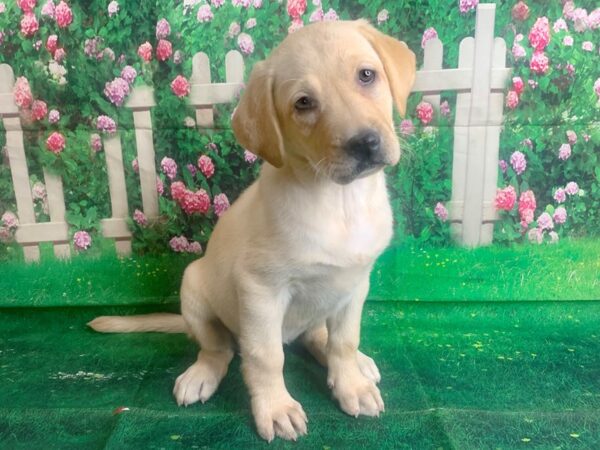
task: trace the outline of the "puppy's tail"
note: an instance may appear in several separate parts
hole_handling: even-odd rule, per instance
[[[94,319],[86,324],[96,331],[106,333],[154,332],[173,333],[186,333],[187,329],[186,325],[181,315],[168,313],[152,313],[154,314],[125,316],[101,316]]]

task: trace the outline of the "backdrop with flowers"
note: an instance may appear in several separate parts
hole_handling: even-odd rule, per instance
[[[459,40],[474,33],[476,0],[387,0],[190,0],[162,2],[19,0],[0,3],[0,63],[8,63],[15,72],[14,98],[21,111],[37,222],[48,220],[48,200],[42,176],[42,166],[63,176],[68,221],[75,250],[93,252],[101,246],[100,219],[111,215],[102,135],[121,133],[135,251],[140,254],[171,252],[202,253],[215,222],[257,174],[261,161],[236,143],[229,124],[233,104],[216,108],[214,130],[197,130],[193,111],[186,103],[192,66],[191,57],[199,50],[209,55],[213,80],[224,81],[225,54],[234,48],[244,55],[247,71],[289,33],[312,22],[365,18],[385,32],[405,40],[421,62],[426,41],[437,36],[445,45],[444,66],[456,68]],[[565,236],[597,236],[600,232],[600,9],[594,0],[558,1],[497,1],[495,35],[505,38],[513,74],[506,88],[505,121],[501,137],[498,192],[495,205],[501,215],[495,229],[496,242],[555,242]],[[395,215],[397,241],[410,240],[441,246],[451,243],[446,205],[450,197],[454,107],[454,94],[446,94],[438,111],[417,95],[411,96],[407,116],[398,122],[398,131],[408,146],[399,166],[387,170]],[[157,104],[153,111],[160,218],[151,222],[143,215],[131,111],[123,106],[134,85],[153,85]],[[0,259],[20,257],[13,237],[18,221],[8,159],[4,148],[0,162]],[[0,148],[5,147],[5,131],[0,124]]]

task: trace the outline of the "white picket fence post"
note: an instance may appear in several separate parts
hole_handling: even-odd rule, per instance
[[[493,36],[495,16],[495,4],[479,4],[477,8],[475,38],[469,37],[462,40],[459,47],[459,63],[457,69],[441,69],[443,47],[439,39],[432,39],[426,43],[423,69],[418,71],[413,92],[424,92],[423,98],[439,109],[439,94],[443,91],[457,91],[452,172],[452,197],[448,205],[453,239],[468,247],[491,244],[493,237],[493,223],[497,218],[494,203],[497,182],[500,129],[503,117],[503,95],[511,70],[506,67],[506,46],[504,40]]]

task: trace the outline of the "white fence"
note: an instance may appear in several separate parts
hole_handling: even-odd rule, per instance
[[[479,4],[477,8],[475,37],[467,37],[460,43],[458,69],[442,69],[443,45],[438,39],[427,41],[423,67],[418,73],[413,91],[424,93],[424,100],[430,102],[438,112],[441,91],[457,91],[453,154],[452,197],[448,206],[454,239],[467,246],[485,245],[492,242],[493,222],[496,218],[493,201],[496,192],[500,127],[502,123],[504,91],[510,72],[505,66],[506,45],[502,39],[494,38],[495,4]],[[70,256],[69,232],[65,217],[65,205],[61,178],[44,170],[51,222],[36,223],[18,108],[14,103],[12,94],[14,81],[12,69],[6,65],[0,65],[0,115],[6,130],[6,141],[20,224],[16,233],[16,241],[22,245],[26,261],[39,261],[39,242],[53,242],[55,256],[63,258]],[[196,110],[196,121],[199,128],[213,128],[213,105],[234,101],[243,84],[244,65],[242,55],[236,51],[230,51],[226,56],[226,83],[211,83],[209,59],[205,53],[194,55],[189,102]],[[150,109],[155,105],[153,90],[149,87],[139,87],[134,89],[126,104],[133,112],[141,190],[144,214],[150,219],[158,216],[157,176]],[[112,217],[101,220],[103,236],[114,239],[117,251],[121,256],[131,253],[131,234],[126,223],[129,213],[120,137],[118,134],[104,139],[112,212]]]

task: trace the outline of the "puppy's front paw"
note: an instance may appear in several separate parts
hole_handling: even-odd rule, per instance
[[[357,354],[357,362],[360,370],[363,375],[370,380],[377,384],[381,381],[381,376],[378,368],[373,359],[359,351]]]
[[[262,438],[270,442],[277,436],[287,440],[291,440],[296,441],[298,437],[307,434],[307,417],[301,405],[296,401],[286,392],[258,395],[252,398],[252,409],[258,432]]]
[[[384,404],[379,390],[373,381],[364,376],[360,370],[349,370],[338,374],[333,374],[328,377],[328,383],[332,391],[334,396],[339,402],[341,409],[348,414],[355,417],[362,415],[378,417],[380,413],[384,411]]]
[[[218,387],[223,375],[223,371],[210,364],[206,361],[201,360],[196,362],[177,378],[173,391],[175,397],[179,406],[187,406],[200,401],[203,403],[209,399],[214,393]]]

